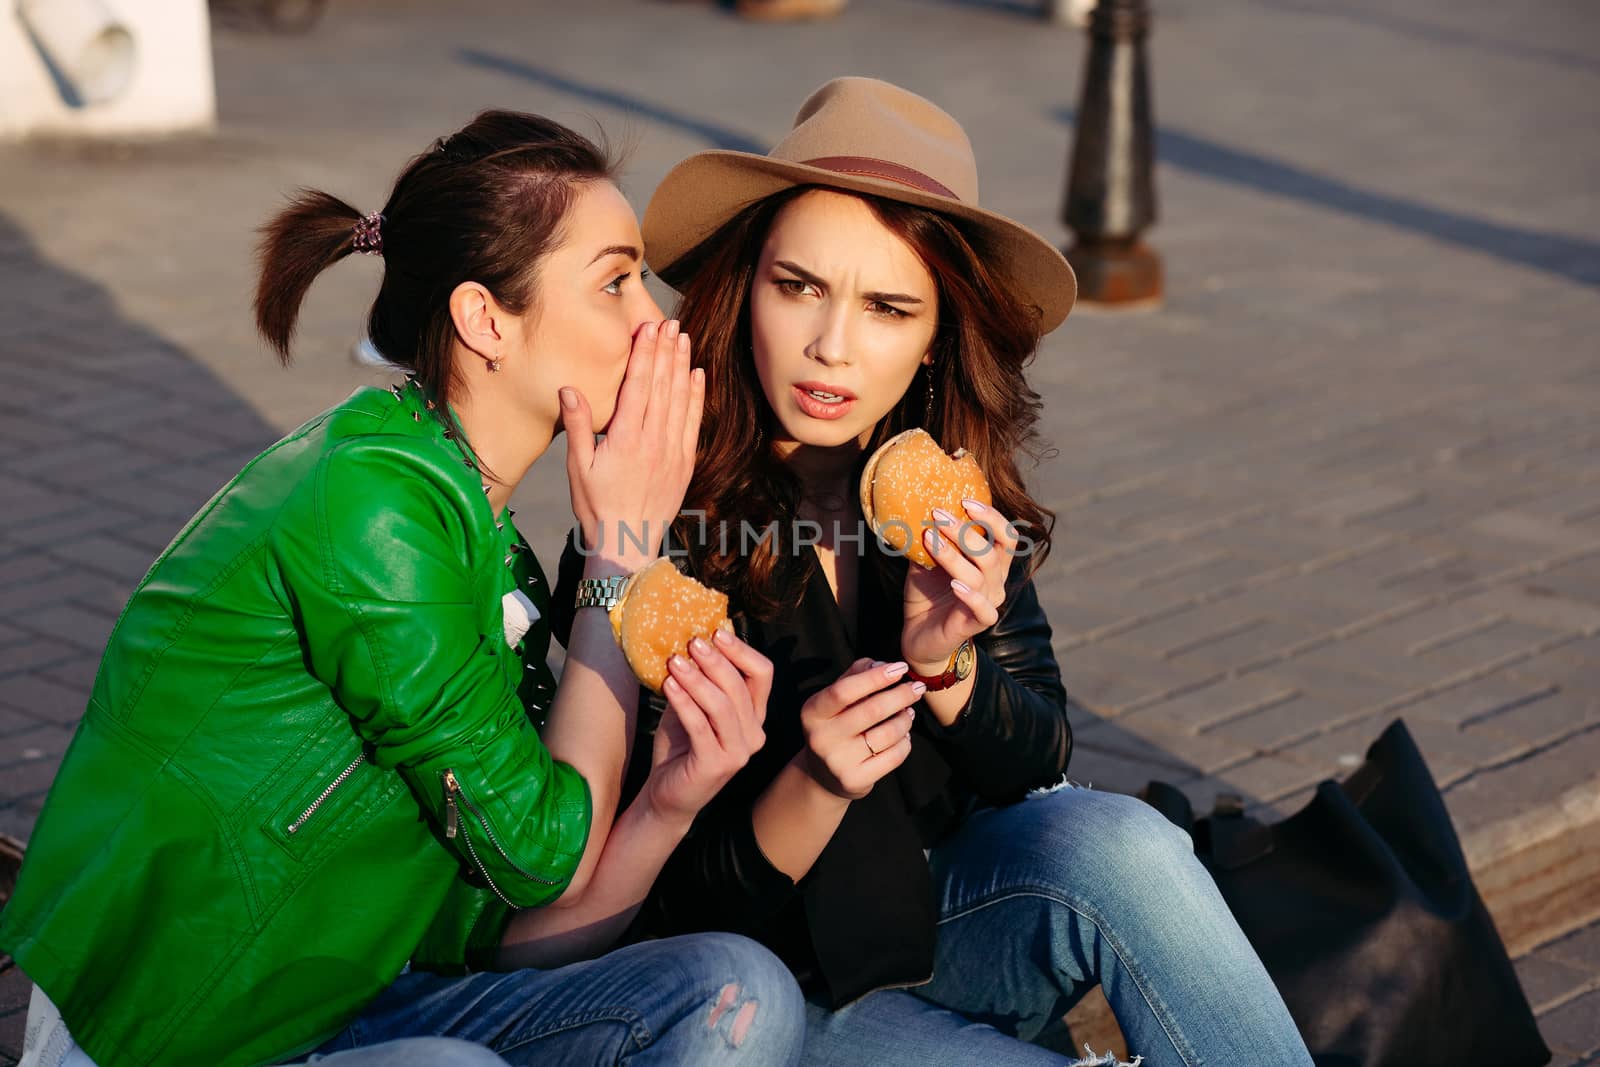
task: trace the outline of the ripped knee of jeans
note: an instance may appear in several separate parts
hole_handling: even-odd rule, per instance
[[[1059,781],[1051,785],[1031,790],[1027,793],[1027,798],[1045,797],[1066,789],[1090,789],[1093,785],[1085,785],[1078,783],[1063,775]],[[1090,1067],[1095,1067],[1091,1063]]]
[[[746,997],[738,983],[729,983],[721,989],[719,996],[710,1013],[707,1024],[708,1028],[720,1031],[730,1047],[737,1049],[745,1040],[754,1024],[759,1007],[758,1002],[754,998]]]
[[[1132,1061],[1126,1061],[1116,1058],[1112,1052],[1108,1051],[1102,1054],[1095,1054],[1091,1047],[1086,1043],[1083,1048],[1087,1056],[1070,1062],[1066,1067],[1139,1067],[1143,1062],[1143,1056],[1135,1056]]]

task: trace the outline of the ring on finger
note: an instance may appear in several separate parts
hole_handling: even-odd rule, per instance
[[[871,756],[875,756],[878,754],[878,750],[874,749],[866,735],[864,733],[862,737],[865,744],[868,749]]]

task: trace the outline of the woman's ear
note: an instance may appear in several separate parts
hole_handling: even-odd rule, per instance
[[[921,365],[927,367],[931,367],[934,361],[931,349],[922,356]]]
[[[485,287],[478,283],[469,281],[458,285],[449,298],[449,309],[456,334],[463,345],[486,360],[500,359],[504,336],[504,311]]]

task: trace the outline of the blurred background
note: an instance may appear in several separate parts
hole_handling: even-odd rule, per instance
[[[1069,688],[1090,713],[1076,724],[1075,780],[1127,792],[1156,777],[1180,785],[1203,812],[1224,792],[1271,818],[1298,809],[1318,779],[1348,773],[1388,722],[1403,716],[1423,748],[1560,1064],[1593,1062],[1600,1047],[1600,533],[1600,9],[1591,0],[1160,0],[1152,11],[1146,55],[1155,218],[1142,237],[1163,265],[1161,294],[1132,308],[1084,305],[1045,343],[1031,371],[1055,454],[1029,475],[1036,495],[1059,514],[1057,549],[1039,579]],[[1072,147],[1085,112],[1085,4],[1026,0],[854,0],[828,17],[782,22],[771,7],[660,0],[280,0],[0,0],[0,831],[24,843],[83,704],[107,633],[142,572],[192,512],[258,449],[359,386],[393,379],[351,357],[382,264],[356,256],[318,280],[303,315],[295,367],[283,370],[251,328],[253,230],[302,184],[376,211],[403,162],[489,105],[537,111],[632,147],[625,189],[641,212],[662,173],[706,146],[767,151],[812,88],[841,73],[884,77],[931,98],[963,121],[978,151],[983,201],[1067,247],[1075,237],[1060,220]],[[518,494],[519,523],[548,567],[571,520],[558,447]],[[0,973],[0,1065],[18,1052],[26,986]]]

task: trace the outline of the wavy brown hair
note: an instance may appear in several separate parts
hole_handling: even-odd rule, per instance
[[[684,507],[705,517],[679,520],[674,531],[701,579],[726,592],[754,616],[769,617],[796,600],[815,558],[784,543],[782,533],[798,515],[801,483],[771,448],[775,420],[754,368],[750,308],[755,275],[766,238],[783,207],[816,186],[800,186],[751,203],[664,273],[683,293],[677,316],[694,342],[695,364],[706,369],[707,390],[698,457]],[[874,430],[860,463],[886,439],[909,428],[924,427],[949,451],[961,446],[973,454],[989,479],[995,508],[1018,524],[1033,544],[1028,573],[1033,573],[1048,553],[1055,514],[1030,497],[1019,469],[1019,455],[1037,462],[1045,452],[1035,429],[1043,403],[1023,375],[1041,340],[1039,309],[1019,301],[1006,277],[988,265],[999,260],[979,228],[930,210],[865,194],[849,193],[862,199],[889,230],[905,241],[933,276],[938,296],[939,319],[931,349],[933,362]],[[897,589],[908,564],[881,551],[867,555],[873,572],[886,588]],[[776,521],[780,537],[764,539],[749,553],[741,551],[741,523],[761,531]],[[932,421],[927,423],[924,375],[931,373],[935,396]],[[726,537],[705,535],[708,530],[737,531]]]

